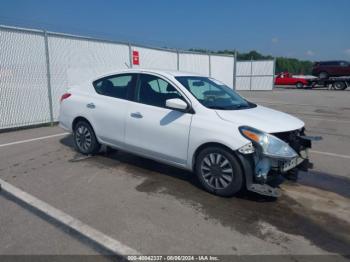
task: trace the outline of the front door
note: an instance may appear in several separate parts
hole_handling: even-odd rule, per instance
[[[170,109],[165,106],[167,99],[178,98],[185,100],[182,95],[178,92],[176,88],[163,79],[157,76],[148,74],[140,74],[135,94],[135,101],[130,103],[126,117],[126,125],[125,142],[127,147],[131,150],[146,156],[178,164],[183,165],[187,162],[187,158],[188,140],[190,129],[192,114]]]

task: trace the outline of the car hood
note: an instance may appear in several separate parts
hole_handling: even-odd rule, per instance
[[[216,112],[221,119],[237,124],[239,126],[250,126],[252,127],[268,133],[273,133],[290,131],[302,128],[304,126],[304,122],[297,118],[288,114],[265,107],[259,105],[253,108],[238,110],[216,110]]]

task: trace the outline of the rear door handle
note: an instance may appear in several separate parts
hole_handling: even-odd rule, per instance
[[[85,106],[90,109],[94,109],[96,107],[94,103],[89,103]]]
[[[135,113],[131,113],[130,116],[134,118],[143,118],[143,115],[139,112],[133,112]]]

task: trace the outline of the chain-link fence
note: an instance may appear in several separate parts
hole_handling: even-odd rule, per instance
[[[170,70],[178,70],[198,73],[208,76],[212,75],[233,88],[233,74],[235,61],[233,56],[220,56],[208,54],[192,53],[183,51],[160,49],[84,37],[43,31],[3,26],[0,26],[0,129],[4,129],[52,122],[57,121],[59,109],[59,98],[68,88],[104,73],[134,67]],[[140,58],[139,65],[132,65],[132,53],[136,50]]]
[[[50,122],[50,105],[48,84],[49,82],[47,69],[48,65],[46,58],[46,49],[44,33],[39,31],[24,31],[8,30],[2,28],[0,31],[0,129],[7,128],[44,123]]]
[[[240,78],[235,79],[235,71],[239,74],[242,70],[238,66],[235,70],[236,60],[234,56],[217,55],[148,47],[124,43],[44,31],[4,26],[0,26],[0,130],[5,129],[47,123],[52,123],[58,120],[59,106],[59,98],[68,88],[108,72],[116,71],[132,67],[168,70],[177,70],[191,72],[216,78],[232,88],[236,85],[239,90],[242,82]],[[255,82],[261,81],[260,86],[265,84],[270,85],[270,80],[259,80],[253,79],[249,87],[256,86]],[[138,62],[133,64],[133,55],[136,51],[138,56]]]

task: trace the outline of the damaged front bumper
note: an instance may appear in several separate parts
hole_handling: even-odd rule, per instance
[[[320,140],[320,137],[315,137],[305,136],[304,129],[288,132],[272,134],[286,142],[297,152],[298,156],[291,159],[275,158],[264,155],[259,150],[255,150],[255,152],[250,155],[249,164],[246,162],[244,169],[249,168],[251,169],[249,178],[248,176],[246,180],[248,190],[267,196],[278,197],[281,195],[279,185],[283,182],[284,178],[287,179],[296,181],[300,171],[307,171],[314,166],[309,160],[309,156],[308,152],[312,145],[312,141]]]

